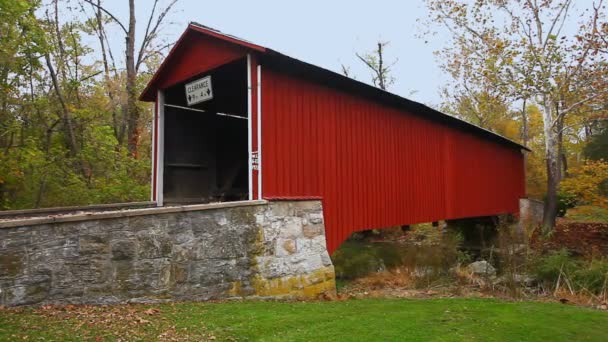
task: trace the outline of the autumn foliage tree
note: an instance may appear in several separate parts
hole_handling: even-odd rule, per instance
[[[608,162],[601,160],[596,161],[590,160],[586,160],[582,165],[572,168],[569,173],[569,177],[563,180],[561,184],[561,190],[575,198],[581,204],[603,207],[608,209]]]
[[[0,0],[0,122],[0,210],[149,200],[150,158],[150,126],[151,112],[149,106],[143,106],[137,102],[137,95],[150,76],[147,71],[154,70],[166,49],[166,43],[161,31],[162,25],[175,1],[154,1],[151,12],[142,23],[145,40],[134,40],[135,59],[126,64],[133,64],[134,68],[128,67],[112,47],[113,18],[99,7],[104,5],[103,1],[61,0],[31,1],[27,0]]]
[[[161,39],[161,27],[177,0],[171,0],[162,8],[160,0],[152,0],[152,9],[147,19],[144,34],[138,48],[136,44],[136,0],[128,0],[129,21],[124,22],[99,0],[82,0],[93,8],[93,15],[91,16],[94,21],[93,28],[98,36],[103,60],[106,78],[109,78],[106,50],[110,49],[110,45],[106,43],[106,23],[116,24],[124,36],[125,45],[124,52],[124,62],[126,74],[126,80],[123,85],[126,95],[126,103],[123,107],[123,119],[117,132],[117,136],[121,144],[126,129],[127,137],[127,144],[129,152],[133,157],[137,157],[141,131],[141,113],[137,100],[138,95],[137,76],[147,60],[163,52],[170,44]]]
[[[568,118],[576,113],[587,113],[594,110],[606,93],[606,78],[608,67],[606,55],[601,52],[606,40],[601,31],[605,26],[605,5],[603,0],[594,1],[593,7],[575,11],[573,0],[512,0],[481,0],[472,2],[457,0],[427,0],[431,22],[441,25],[452,36],[452,44],[438,53],[460,87],[459,91],[473,99],[483,93],[496,94],[503,97],[512,110],[521,112],[525,132],[527,123],[526,104],[533,104],[541,111],[546,167],[546,195],[543,225],[547,232],[554,226],[557,213],[557,195],[560,182],[564,176],[564,136],[567,131],[579,129],[567,124]],[[579,20],[581,24],[574,33],[564,29],[566,25],[573,26],[572,20]]]

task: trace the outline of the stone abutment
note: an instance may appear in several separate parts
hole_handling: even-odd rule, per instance
[[[241,298],[314,298],[322,294],[335,292],[334,270],[326,248],[321,201],[287,201],[281,202],[249,201],[217,204],[125,210],[4,220],[0,220],[0,305],[7,306],[54,303],[80,303],[101,304],[135,302],[156,302],[178,300],[200,301],[214,299]]]

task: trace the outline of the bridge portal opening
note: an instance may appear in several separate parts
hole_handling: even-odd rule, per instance
[[[164,134],[163,183],[162,190],[164,204],[204,203],[243,200],[248,199],[248,137],[247,62],[245,58],[218,67],[207,72],[192,77],[165,90],[163,107],[164,111]]]

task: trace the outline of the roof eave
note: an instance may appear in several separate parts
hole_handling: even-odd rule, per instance
[[[167,66],[168,62],[184,39],[190,32],[196,32],[204,34],[232,44],[235,44],[250,50],[264,53],[267,49],[259,45],[254,44],[239,38],[220,33],[219,31],[213,29],[197,23],[191,22],[173,46],[167,55],[142,92],[138,99],[145,102],[152,102],[156,100],[156,93],[153,91],[155,83],[157,82],[159,77]]]
[[[411,100],[351,78],[327,69],[308,63],[286,55],[271,49],[267,49],[267,56],[283,59],[288,62],[295,63],[311,68],[313,68],[323,73],[328,77],[343,82],[351,83],[354,86],[359,88],[364,91],[376,93],[380,97],[385,98],[387,103],[389,99],[396,102],[400,102],[404,105],[406,104],[412,107],[419,107],[422,112],[429,112],[444,120],[464,126],[498,142],[530,152],[529,148],[519,143],[494,132],[488,130],[458,118],[444,113],[418,102]]]
[[[507,145],[531,152],[529,148],[503,136],[447,114],[441,112],[425,105],[408,99],[332,71],[291,57],[271,49],[252,43],[240,38],[226,34],[212,28],[193,22],[191,22],[172,48],[169,53],[145,88],[139,98],[140,101],[152,102],[156,100],[156,92],[152,92],[155,84],[162,73],[168,62],[188,33],[193,32],[201,33],[223,41],[243,47],[249,50],[257,52],[303,66],[316,70],[322,73],[327,77],[346,84],[350,83],[351,87],[356,87],[363,91],[374,93],[386,102],[398,102],[409,107],[417,107],[423,112],[430,113],[436,117],[449,123],[457,124],[477,132],[485,137]]]

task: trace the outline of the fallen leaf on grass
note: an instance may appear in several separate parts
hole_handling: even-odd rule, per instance
[[[160,310],[155,308],[151,308],[147,310],[144,313],[150,316],[154,315],[161,312],[160,311]]]
[[[136,316],[135,321],[140,324],[146,324],[151,322],[148,320],[146,320],[140,317]]]

